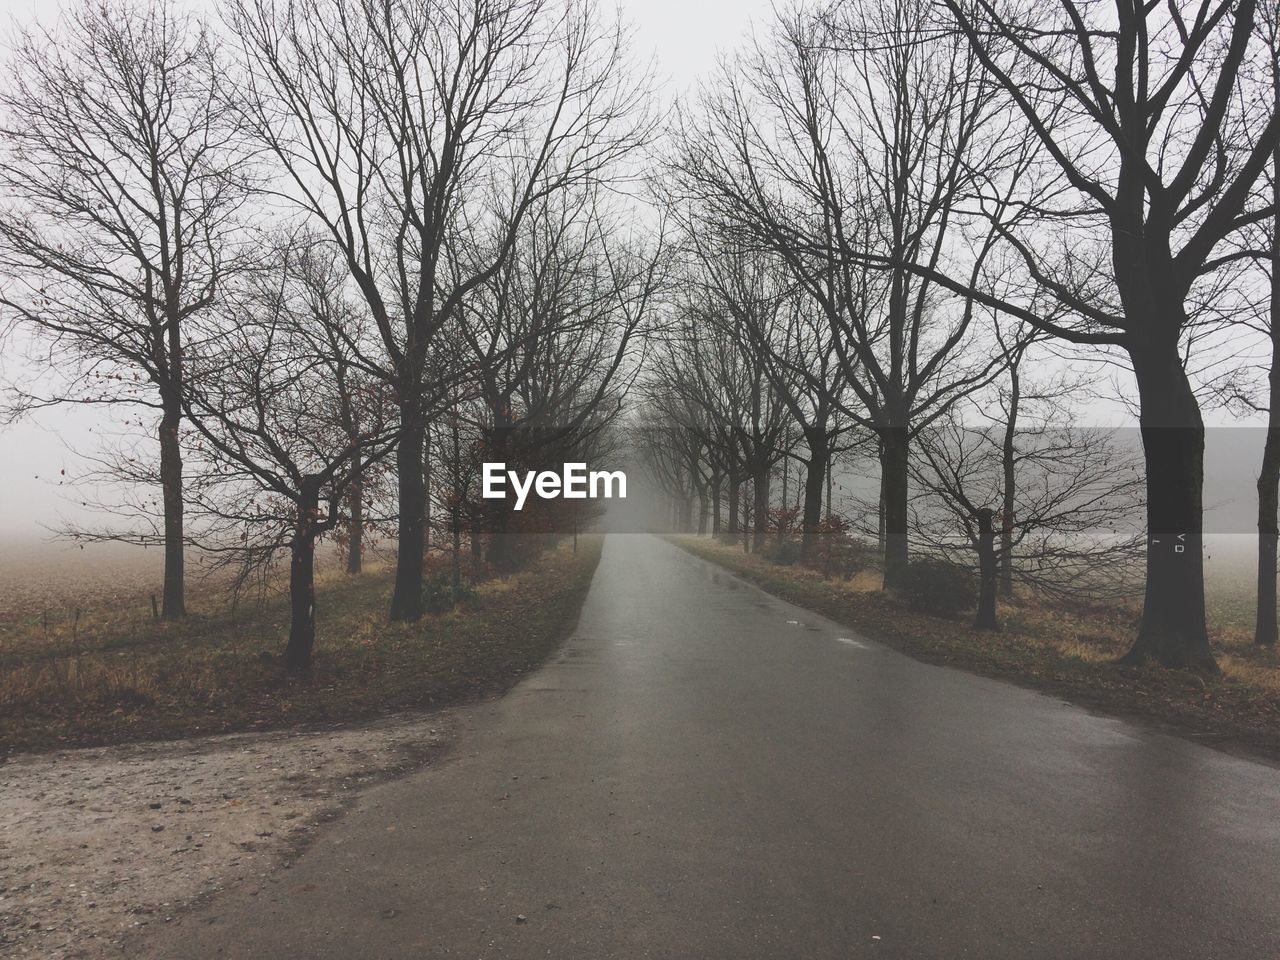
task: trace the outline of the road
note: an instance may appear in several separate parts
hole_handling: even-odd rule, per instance
[[[418,774],[371,789],[289,869],[257,889],[231,891],[129,952],[166,958],[484,958],[751,960],[755,958],[1090,958],[1248,958],[1280,958],[1280,771],[1001,682],[917,662],[779,600],[656,538],[610,536],[577,629],[555,659],[502,699],[463,712],[456,750]]]

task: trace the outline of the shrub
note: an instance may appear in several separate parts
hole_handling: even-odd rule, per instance
[[[799,542],[791,540],[770,541],[761,552],[762,557],[767,561],[779,565],[793,565],[799,562],[801,553],[801,546]]]
[[[938,557],[919,557],[911,560],[899,593],[911,609],[940,617],[952,617],[975,606],[977,599],[977,584],[975,575],[969,568]]]
[[[474,588],[463,582],[456,591],[452,584],[452,577],[450,571],[444,571],[426,580],[423,587],[423,608],[430,613],[441,613],[453,609],[457,604],[475,598]]]
[[[813,555],[809,558],[808,565],[822,573],[823,577],[852,578],[865,569],[876,567],[878,562],[878,551],[874,546],[850,534],[850,524],[843,518],[837,515],[828,515],[819,525]]]
[[[783,508],[770,508],[767,513],[767,527],[780,541],[786,538],[798,528],[801,511],[800,507]]]

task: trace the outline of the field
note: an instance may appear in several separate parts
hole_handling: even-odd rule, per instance
[[[75,608],[122,609],[134,603],[149,611],[149,594],[159,591],[162,573],[162,558],[159,551],[109,543],[79,546],[62,542],[41,540],[33,537],[0,540],[0,649],[6,649],[20,631],[26,633],[26,624],[46,618],[57,621],[73,616]]]
[[[600,537],[583,537],[576,553],[565,543],[544,554],[530,570],[481,583],[474,596],[451,611],[427,616],[418,624],[389,624],[386,615],[391,586],[390,567],[375,557],[364,575],[349,577],[330,556],[317,573],[317,645],[315,666],[307,678],[289,678],[278,661],[288,629],[288,612],[276,581],[263,592],[233,600],[225,575],[190,579],[187,619],[172,623],[153,619],[150,598],[158,581],[159,556],[122,547],[90,547],[82,552],[44,544],[10,552],[0,574],[0,753],[366,718],[397,709],[445,705],[499,690],[543,659],[571,627],[599,557]]]
[[[1152,667],[1117,667],[1113,662],[1132,642],[1140,612],[1136,605],[1053,602],[1024,595],[1002,605],[1000,632],[973,630],[968,613],[948,620],[914,611],[881,590],[880,575],[870,569],[848,579],[829,579],[807,568],[780,565],[708,538],[684,535],[670,538],[686,550],[723,565],[769,591],[924,660],[953,665],[1053,692],[1088,706],[1169,725],[1199,738],[1227,746],[1242,746],[1280,758],[1280,655],[1252,644],[1254,581],[1251,537],[1222,538],[1208,549],[1207,590],[1211,639],[1222,673],[1217,678]]]
[[[277,661],[287,628],[287,611],[277,583],[233,601],[225,573],[210,572],[195,562],[188,592],[192,615],[180,625],[154,621],[150,602],[160,580],[160,554],[112,544],[77,547],[33,541],[8,543],[0,561],[0,753],[351,719],[408,707],[446,704],[501,688],[544,657],[569,627],[599,555],[600,538],[583,538],[577,557],[562,545],[532,571],[483,584],[473,602],[412,627],[386,623],[390,557],[374,554],[361,578],[348,577],[331,554],[319,559],[317,666],[308,680],[288,679]],[[965,617],[947,621],[914,612],[881,593],[877,577],[867,572],[851,580],[830,580],[796,567],[779,566],[703,538],[676,538],[685,548],[714,559],[777,593],[924,658],[955,664],[1063,693],[1081,702],[1178,725],[1204,737],[1240,742],[1280,755],[1280,657],[1252,646],[1254,583],[1253,539],[1241,536],[1215,538],[1208,548],[1207,595],[1211,635],[1223,677],[1210,680],[1156,669],[1132,670],[1111,666],[1133,635],[1138,612],[1134,606],[1047,603],[1023,597],[1001,607],[1002,630],[994,635],[971,630]]]
[[[1256,538],[1249,535],[1214,535],[1206,538],[1206,603],[1211,633],[1233,644],[1241,639],[1251,638],[1254,625],[1256,594]]]

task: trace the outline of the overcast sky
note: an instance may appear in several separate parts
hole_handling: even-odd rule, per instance
[[[45,528],[76,512],[76,499],[64,484],[62,470],[73,476],[81,465],[73,450],[91,451],[98,445],[93,431],[104,426],[100,410],[48,411],[28,422],[0,430],[0,535],[7,539],[49,535]],[[668,99],[681,93],[714,68],[718,52],[733,49],[753,26],[771,19],[772,0],[620,0],[624,16],[635,25],[637,56],[644,61],[652,57],[655,75]],[[1210,488],[1216,479],[1233,478],[1230,493],[1218,485],[1218,493],[1205,491],[1209,505],[1233,500],[1239,510],[1252,502],[1251,485],[1262,443],[1245,443],[1243,435],[1229,445],[1235,455],[1214,455],[1220,443],[1209,437]],[[24,24],[37,15],[49,17],[56,7],[45,0],[0,0],[0,21],[7,39],[13,23]],[[1117,424],[1115,412],[1099,407],[1095,423]],[[1208,420],[1229,424],[1229,418],[1207,411]],[[212,5],[198,0],[192,6]]]
[[[0,430],[0,536],[38,536],[45,533],[43,526],[57,523],[58,516],[72,513],[76,501],[61,484],[64,470],[73,475],[79,463],[70,449],[89,449],[96,445],[92,430],[102,413],[83,410],[44,413],[32,421]],[[772,7],[770,0],[621,0],[622,13],[635,25],[637,54],[640,59],[653,58],[655,74],[669,97],[684,91],[714,65],[717,49],[732,49],[753,23],[769,18]],[[0,16],[6,41],[14,23],[24,24],[37,15],[49,16],[54,5],[44,0],[0,0]]]

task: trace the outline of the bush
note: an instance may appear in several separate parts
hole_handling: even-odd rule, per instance
[[[801,512],[801,507],[783,508],[770,508],[767,513],[767,529],[780,540],[785,539],[798,529]]]
[[[766,561],[779,565],[789,566],[799,562],[801,554],[801,546],[799,542],[790,540],[774,541],[767,543],[760,554]]]
[[[460,603],[475,598],[475,590],[466,583],[461,584],[457,590],[453,589],[451,572],[444,571],[426,580],[423,587],[423,606],[427,613],[441,613],[451,610]]]
[[[975,606],[977,601],[977,583],[975,575],[969,568],[938,557],[920,557],[911,560],[899,594],[913,610],[943,617],[952,617]]]
[[[879,552],[874,544],[870,544],[850,534],[850,524],[843,518],[837,515],[828,515],[819,525],[813,554],[808,561],[809,566],[821,572],[823,576],[849,579],[866,569],[878,567]]]

